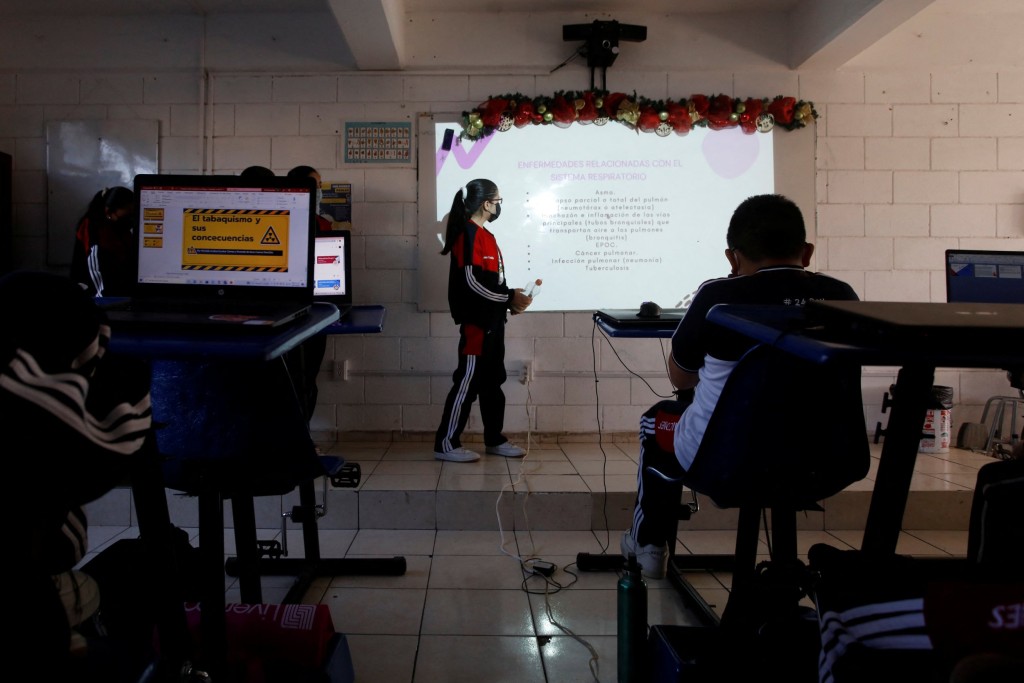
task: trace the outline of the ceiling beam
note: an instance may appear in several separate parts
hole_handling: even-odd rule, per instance
[[[360,70],[401,70],[404,62],[404,23],[405,15],[404,0],[329,0],[329,5],[334,16],[354,57],[356,65]]]
[[[792,39],[788,65],[794,69],[835,69],[842,66],[925,8],[935,0],[801,0],[791,12]]]

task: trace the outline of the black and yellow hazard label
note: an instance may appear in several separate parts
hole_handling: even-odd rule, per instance
[[[143,244],[144,248],[158,248],[158,249],[163,247],[163,236],[144,236],[143,239]]]
[[[143,212],[143,219],[147,221],[151,220],[156,221],[162,221],[164,218],[164,208],[146,208]]]
[[[163,234],[163,223],[144,223],[143,228],[143,232],[146,234]]]
[[[268,228],[261,241],[261,244],[268,245],[279,245],[281,244],[280,240],[277,235],[272,227]]]
[[[288,270],[288,227],[291,213],[286,210],[247,210],[185,209],[183,213],[184,234],[182,244],[182,269],[187,270],[220,270],[266,272],[284,272]]]

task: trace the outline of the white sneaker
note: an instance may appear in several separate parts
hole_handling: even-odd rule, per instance
[[[480,454],[462,447],[458,447],[450,451],[443,452],[439,451],[434,452],[435,459],[439,460],[457,462],[472,462],[480,459]]]
[[[667,543],[661,546],[650,545],[638,546],[632,537],[630,531],[626,531],[623,535],[620,545],[622,555],[628,560],[628,555],[633,554],[637,557],[637,561],[641,568],[642,575],[647,578],[662,579],[666,577],[668,560],[668,547]]]
[[[486,447],[486,454],[497,455],[507,457],[521,457],[525,455],[526,451],[520,447],[508,441],[498,445]]]

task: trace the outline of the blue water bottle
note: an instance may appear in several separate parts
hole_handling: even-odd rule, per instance
[[[634,554],[630,554],[625,572],[618,582],[617,595],[617,623],[618,683],[642,683],[646,681],[645,671],[648,658],[647,653],[647,585],[642,576],[641,569]]]

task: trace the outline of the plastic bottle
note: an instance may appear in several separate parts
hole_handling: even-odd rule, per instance
[[[541,287],[542,283],[542,279],[537,279],[527,284],[527,285],[523,290],[524,294],[530,297],[535,297],[539,294]]]
[[[625,572],[618,582],[617,595],[617,625],[618,683],[640,683],[646,680],[645,668],[648,659],[647,652],[647,585],[643,577],[635,555],[630,554]]]

